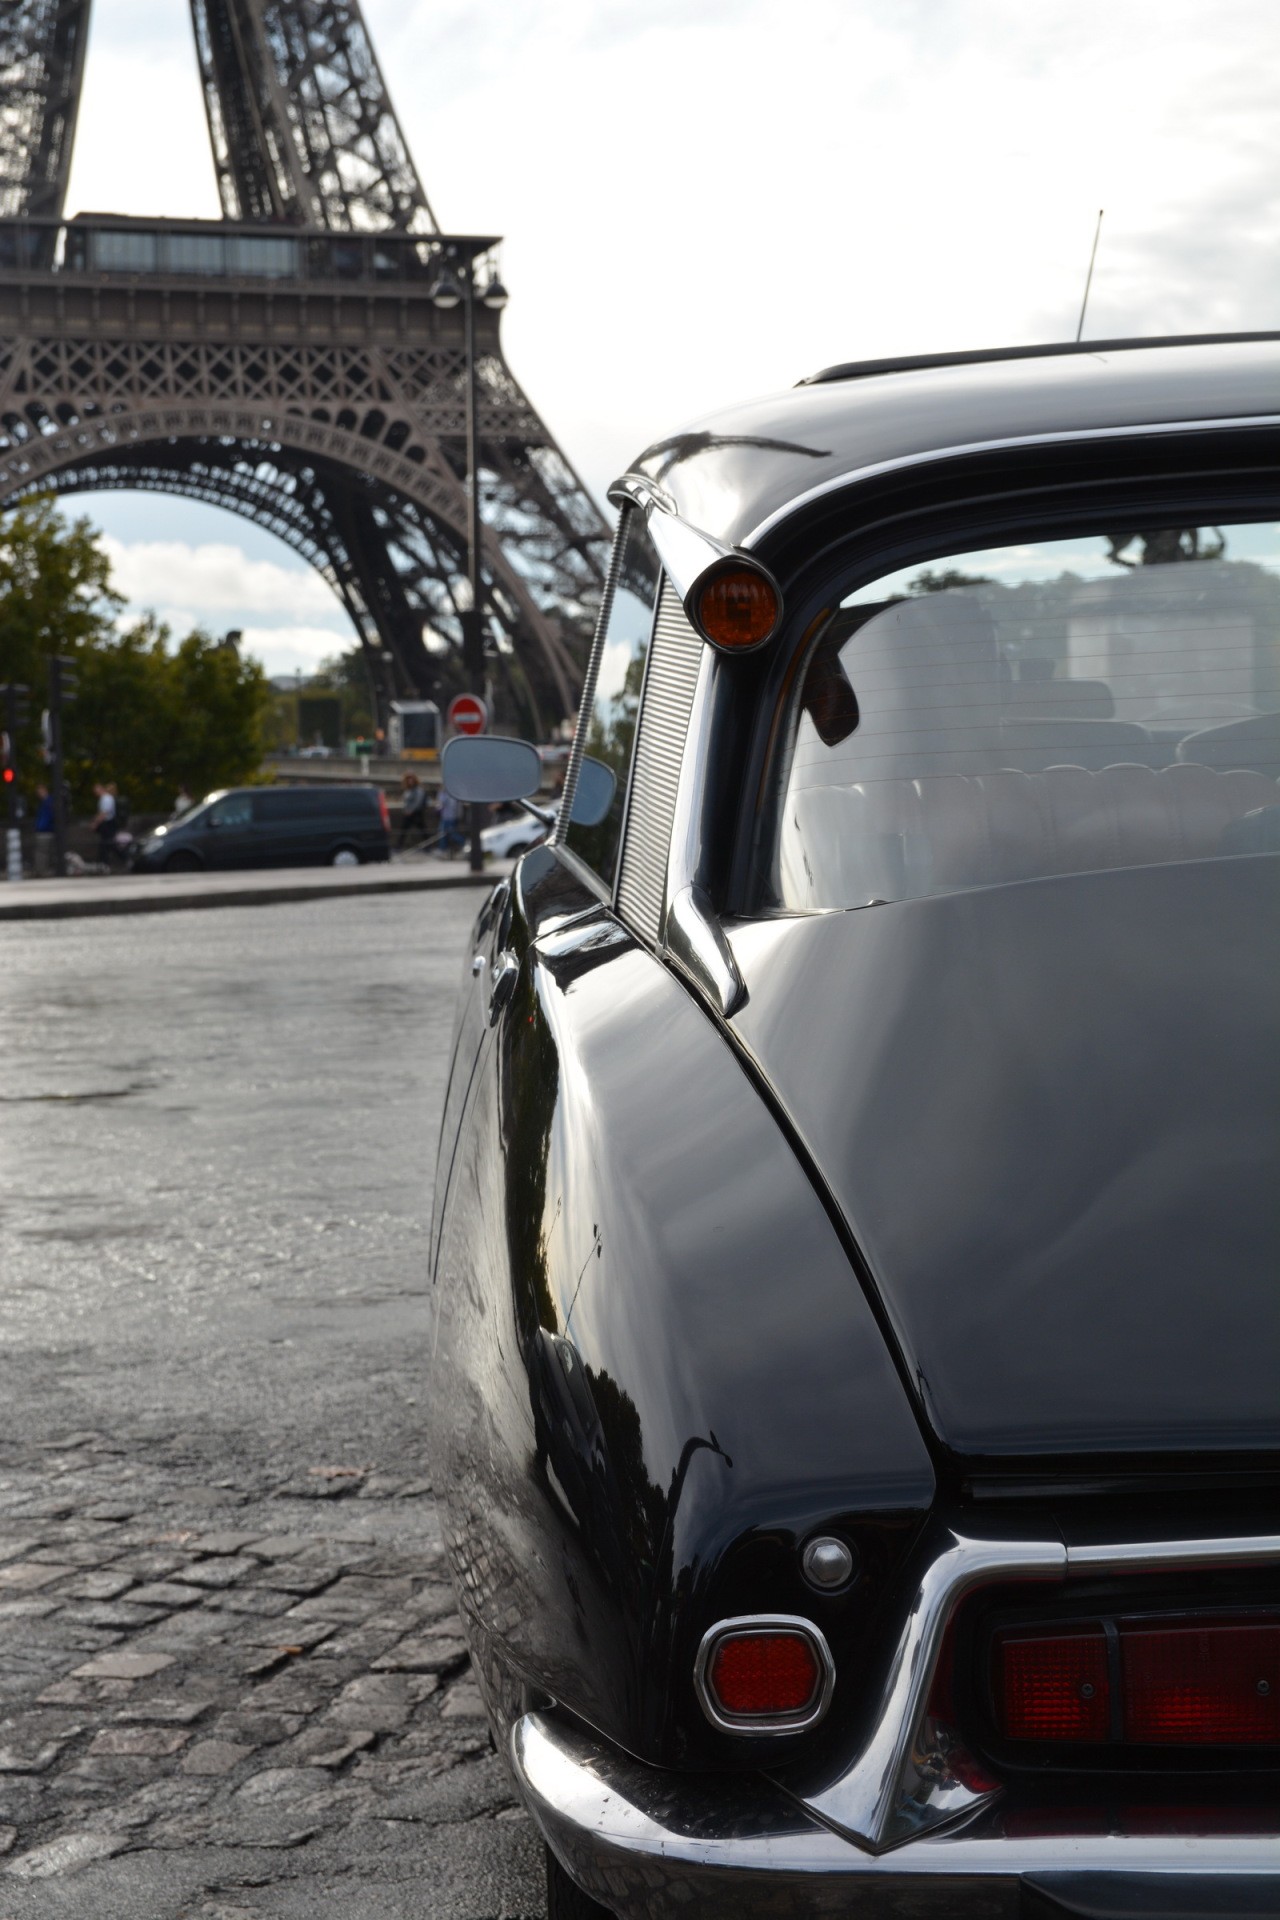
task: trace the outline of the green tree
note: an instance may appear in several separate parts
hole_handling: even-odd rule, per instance
[[[39,715],[47,700],[49,657],[58,654],[78,659],[89,649],[109,639],[124,603],[110,585],[110,564],[88,519],[81,518],[69,524],[50,497],[22,503],[0,516],[0,683],[18,683],[30,688],[29,722],[18,744],[18,759],[25,783],[38,777],[40,766]]]
[[[79,655],[79,692],[66,723],[68,772],[77,804],[87,805],[94,780],[114,781],[138,810],[169,809],[180,785],[195,797],[218,787],[241,783],[255,776],[262,761],[271,693],[264,671],[256,661],[241,659],[235,648],[197,629],[171,650],[170,631],[149,615],[129,628]]]

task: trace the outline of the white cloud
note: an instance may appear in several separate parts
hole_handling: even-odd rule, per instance
[[[245,626],[240,652],[261,661],[270,675],[313,672],[320,662],[356,644],[356,636],[352,630],[337,634],[326,628],[301,626],[266,628]]]
[[[349,622],[332,591],[316,571],[300,561],[291,566],[248,557],[232,543],[190,544],[178,541],[124,542],[108,534],[101,541],[111,561],[114,583],[135,610],[152,609],[176,627],[224,622],[245,625],[257,617],[260,624],[272,624],[270,616],[282,616],[295,624],[301,614],[330,620],[336,632],[349,632]]]

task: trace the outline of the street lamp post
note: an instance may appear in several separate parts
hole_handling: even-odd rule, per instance
[[[505,307],[509,296],[495,272],[480,291],[476,291],[474,258],[467,255],[457,276],[446,263],[430,294],[434,305],[444,312],[463,305],[465,377],[465,480],[467,500],[466,537],[469,605],[462,614],[463,662],[470,691],[483,701],[485,693],[482,582],[482,529],[479,486],[478,370],[476,346],[475,311],[477,299],[495,313]],[[482,809],[474,804],[469,809],[470,869],[479,873],[483,867],[483,849],[481,837]]]

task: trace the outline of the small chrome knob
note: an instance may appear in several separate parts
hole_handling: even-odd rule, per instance
[[[843,1540],[830,1536],[819,1536],[809,1541],[803,1551],[802,1566],[805,1577],[815,1587],[828,1591],[844,1586],[852,1578],[855,1568],[855,1558],[852,1550]]]

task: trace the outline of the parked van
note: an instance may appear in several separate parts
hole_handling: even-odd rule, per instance
[[[390,858],[389,816],[385,796],[375,785],[335,783],[320,785],[225,790],[213,793],[176,822],[156,828],[135,856],[134,870],[164,872],[305,865],[353,865]]]

